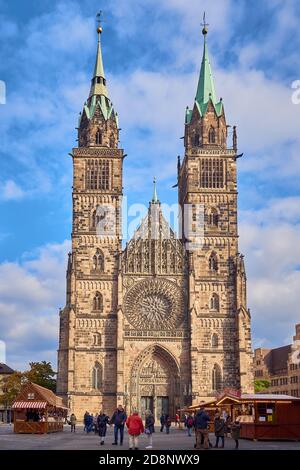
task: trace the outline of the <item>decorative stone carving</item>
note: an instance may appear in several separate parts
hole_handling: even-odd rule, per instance
[[[148,330],[164,329],[169,330],[177,327],[184,321],[184,304],[182,292],[176,284],[165,279],[146,279],[134,285],[127,293],[125,297],[125,314],[129,322],[136,328],[140,328]]]

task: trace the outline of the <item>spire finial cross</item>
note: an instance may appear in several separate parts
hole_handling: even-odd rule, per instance
[[[204,10],[203,17],[203,23],[200,24],[203,26],[202,32],[204,36],[205,35],[206,35],[208,31],[208,27],[209,25],[210,24],[206,23],[206,13]]]
[[[100,39],[100,35],[102,32],[102,19],[103,13],[101,9],[96,15],[96,21],[98,26],[97,27],[97,32]]]

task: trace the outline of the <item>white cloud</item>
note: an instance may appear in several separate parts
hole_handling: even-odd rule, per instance
[[[13,367],[22,369],[27,367],[30,360],[51,360],[56,368],[56,352],[58,337],[58,308],[64,305],[65,299],[65,274],[67,253],[70,247],[70,242],[66,241],[61,244],[49,244],[30,253],[26,253],[21,262],[5,262],[0,265],[0,326],[1,338],[6,344],[7,361]]]
[[[248,302],[252,315],[254,344],[261,344],[265,346],[280,346],[286,338],[292,338],[295,323],[300,323],[299,291],[300,279],[300,224],[295,224],[295,220],[299,220],[299,198],[283,198],[272,201],[265,207],[257,211],[250,211],[244,214],[240,226],[240,249],[244,253],[248,278]],[[265,339],[261,339],[263,334]]]
[[[25,193],[21,187],[12,180],[6,180],[0,187],[0,198],[7,201],[10,200],[19,200],[23,198],[25,194]]]

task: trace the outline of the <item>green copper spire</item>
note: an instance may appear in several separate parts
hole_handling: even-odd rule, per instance
[[[94,73],[93,77],[100,77],[105,78],[103,63],[102,56],[101,46],[100,37],[101,33],[98,28],[97,33],[98,31],[98,44],[97,49],[96,60],[95,64]]]
[[[153,192],[152,203],[157,203],[159,202],[157,194],[156,183],[156,179],[154,176],[153,183],[154,187],[153,188]]]
[[[100,24],[97,29],[98,37],[98,42],[95,65],[89,97],[96,95],[103,95],[108,97],[108,93],[106,85],[106,81],[105,77],[102,57],[101,42],[100,37],[102,32],[102,28]]]
[[[221,116],[223,109],[223,105],[222,100],[217,101],[211,67],[206,40],[206,36],[208,32],[208,25],[205,21],[205,13],[204,17],[202,33],[204,37],[203,55],[201,65],[200,73],[195,100],[195,104],[198,109],[201,118],[206,112],[208,104],[210,101],[214,107],[217,116]],[[192,116],[194,110],[187,107],[186,112],[186,123],[190,123]]]
[[[205,104],[211,99],[214,105],[217,101],[211,67],[209,59],[208,50],[206,42],[207,28],[203,28],[202,32],[204,36],[204,45],[203,54],[200,73],[197,90],[196,96],[196,100],[200,106]]]

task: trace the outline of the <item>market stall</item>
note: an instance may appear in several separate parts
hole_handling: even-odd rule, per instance
[[[186,409],[190,412],[195,412],[203,405],[213,420],[213,413],[217,409],[229,415],[231,421],[238,420],[241,424],[241,438],[255,439],[259,440],[278,440],[282,439],[289,440],[300,440],[300,398],[286,395],[266,394],[248,394],[234,395],[224,394],[214,400],[207,402],[202,402],[198,405],[193,406]]]
[[[67,409],[63,404],[61,398],[56,396],[52,391],[33,383],[25,384],[11,407],[14,411],[14,433],[36,433],[40,434],[54,432],[63,431],[63,424],[67,413]]]

